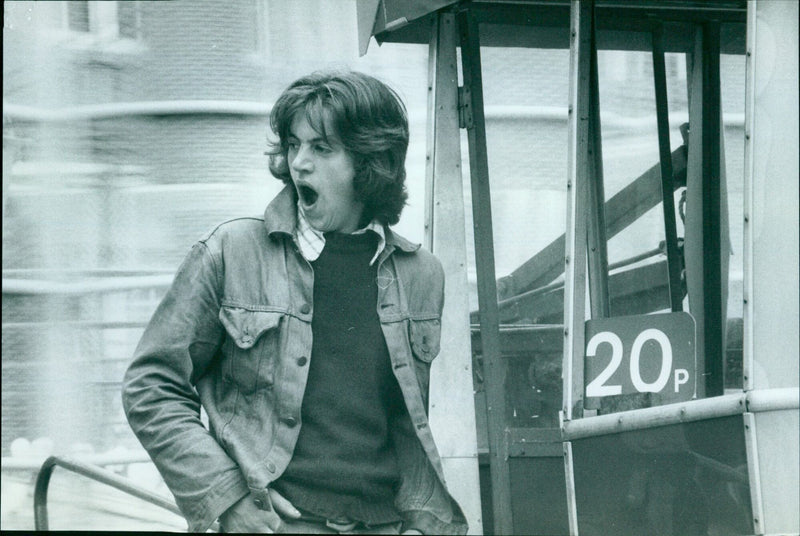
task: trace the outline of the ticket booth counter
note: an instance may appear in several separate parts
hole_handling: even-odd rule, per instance
[[[798,208],[797,3],[744,1],[420,1],[372,0],[358,3],[362,53],[372,35],[379,41],[429,43],[426,245],[442,260],[448,278],[441,353],[431,384],[431,417],[450,486],[467,511],[473,534],[766,534],[798,531]],[[730,64],[740,65],[741,79],[730,82]],[[650,107],[640,118],[616,112]]]

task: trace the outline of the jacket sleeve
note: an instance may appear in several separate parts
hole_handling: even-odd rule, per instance
[[[195,245],[182,264],[170,288],[151,319],[135,352],[134,358],[125,375],[122,396],[124,409],[131,427],[157,467],[189,524],[189,531],[204,532],[219,515],[249,491],[244,477],[235,461],[231,459],[200,421],[200,400],[194,385],[203,374],[219,349],[225,331],[218,320],[221,282],[216,263],[204,242]]]
[[[406,406],[406,411],[399,412],[392,421],[391,434],[402,476],[396,502],[403,519],[401,531],[415,529],[424,534],[465,534],[468,529],[466,519],[460,507],[447,491],[442,475],[440,480],[416,432]],[[421,258],[417,270],[404,269],[401,279],[406,284],[405,291],[413,303],[425,303],[428,307],[425,313],[436,313],[441,319],[444,303],[445,274],[440,261],[426,250],[420,250],[417,255]],[[435,331],[427,331],[423,327],[419,333],[422,338],[436,336],[436,340],[429,340],[427,349],[422,347],[428,357],[425,361],[424,377],[416,376],[424,402],[424,411],[428,412],[427,395],[430,378],[430,365],[440,346],[438,327]],[[410,344],[414,350],[414,334],[412,329]]]

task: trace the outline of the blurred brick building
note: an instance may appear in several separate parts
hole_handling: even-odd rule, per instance
[[[281,186],[267,171],[266,144],[270,104],[295,77],[320,68],[359,68],[384,78],[388,70],[411,89],[415,117],[424,119],[425,87],[413,88],[426,75],[425,47],[403,47],[416,57],[398,56],[394,66],[357,59],[355,2],[242,0],[234,2],[199,1],[151,2],[6,2],[4,15],[3,202],[3,456],[15,438],[51,437],[60,451],[85,441],[100,451],[119,444],[136,446],[120,411],[119,382],[141,330],[186,251],[211,226],[232,216],[259,214]]]

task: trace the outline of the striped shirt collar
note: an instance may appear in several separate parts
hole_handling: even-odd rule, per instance
[[[324,234],[311,226],[304,214],[301,207],[297,205],[297,224],[295,230],[295,238],[302,255],[307,261],[312,262],[316,260],[321,254],[326,242]],[[378,246],[375,253],[370,262],[371,267],[386,247],[386,238],[383,226],[376,220],[372,220],[367,226],[351,234],[361,234],[371,231],[377,234],[379,238]]]

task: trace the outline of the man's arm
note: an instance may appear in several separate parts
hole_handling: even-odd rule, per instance
[[[203,375],[220,346],[225,331],[218,319],[221,282],[215,261],[203,242],[193,247],[180,268],[171,287],[154,314],[136,350],[133,361],[126,373],[123,386],[123,405],[130,425],[159,470],[189,524],[189,531],[205,531],[217,517],[250,491],[239,468],[203,425],[200,418],[200,401],[193,384]]]

